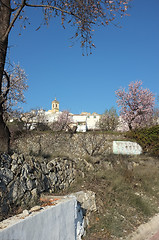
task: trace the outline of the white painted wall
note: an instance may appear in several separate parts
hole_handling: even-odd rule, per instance
[[[48,207],[48,209],[42,210],[40,212],[36,213],[30,215],[24,219],[15,220],[11,223],[10,223],[8,227],[0,230],[0,239],[3,240],[77,240],[82,238],[76,236],[77,232],[77,224],[78,220],[77,213],[77,202],[75,197],[70,197],[54,206]],[[3,225],[5,225],[6,220],[4,220]],[[2,228],[2,222],[0,224],[0,228]]]
[[[100,115],[89,115],[91,116],[87,116],[86,123],[88,131],[89,130],[98,128],[97,127],[97,122],[99,121],[100,117]]]
[[[97,127],[97,122],[99,121],[100,117],[100,115],[73,115],[73,117],[72,117],[74,122],[77,123],[84,123],[86,124],[82,124],[78,126],[77,131],[82,132],[87,131],[85,130],[89,130],[96,129]]]
[[[51,112],[45,112],[45,122],[50,122],[48,123],[54,122],[58,120],[58,116],[62,113],[60,112],[53,113]]]
[[[77,124],[77,132],[86,132],[86,130],[92,130],[97,128],[97,123],[99,120],[101,115],[95,114],[89,115],[91,114],[86,115],[74,114],[70,114],[70,118],[73,123]],[[33,129],[35,128],[36,124],[36,122],[41,121],[45,123],[51,123],[57,121],[59,116],[62,112],[58,112],[54,113],[50,111],[46,111],[39,110],[37,117],[34,117],[34,118],[30,124],[33,125],[32,128]]]
[[[113,141],[113,153],[116,154],[131,155],[138,155],[142,153],[142,149],[140,145],[135,142],[125,141]]]
[[[72,115],[73,122],[77,123],[78,122],[86,122],[86,120],[87,116],[85,115]]]
[[[78,125],[76,131],[77,132],[86,132],[87,131],[87,127],[86,124],[80,124],[82,125]]]

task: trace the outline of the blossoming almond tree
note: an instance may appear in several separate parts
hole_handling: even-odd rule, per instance
[[[130,0],[73,0],[75,1],[69,0],[0,0],[0,151],[8,151],[9,143],[9,132],[5,124],[3,117],[3,106],[1,98],[2,94],[2,83],[3,77],[5,73],[4,70],[6,62],[6,58],[8,43],[8,38],[12,28],[18,26],[14,23],[22,21],[21,22],[24,28],[26,28],[26,24],[28,20],[24,13],[26,9],[39,9],[39,14],[43,14],[44,21],[42,22],[47,25],[51,17],[60,17],[62,26],[65,28],[65,24],[70,24],[75,30],[74,38],[79,39],[81,43],[81,47],[85,47],[91,50],[92,47],[94,47],[94,43],[92,42],[93,26],[107,25],[115,20],[118,16],[122,16],[126,15],[127,10]],[[42,25],[39,23],[39,27]]]
[[[0,104],[3,110],[3,117],[5,129],[5,134],[9,135],[8,140],[8,145],[9,147],[10,136],[9,130],[6,124],[7,120],[12,117],[17,116],[18,116],[20,112],[20,107],[17,105],[20,103],[24,103],[25,101],[24,92],[28,87],[27,82],[27,78],[25,72],[20,66],[16,64],[12,65],[8,64],[10,65],[8,69],[3,71],[3,75],[2,82],[0,100]],[[0,136],[4,128],[1,129],[0,127]],[[0,146],[4,143],[0,139]]]
[[[21,68],[19,64],[15,64],[7,71],[5,71],[5,75],[3,77],[2,87],[3,97],[2,95],[3,103],[3,108],[5,120],[5,122],[10,118],[11,118],[20,113],[21,108],[19,105],[19,103],[25,103],[25,99],[24,92],[25,91],[28,89],[27,81],[27,77],[24,70]]]
[[[102,130],[109,131],[114,131],[116,128],[118,124],[118,116],[115,108],[113,107],[108,110],[108,108],[103,115],[102,114],[98,122],[97,123],[97,127]]]
[[[124,87],[120,89],[115,92],[117,97],[118,98],[117,103],[120,108],[120,115],[124,121],[128,124],[129,130],[131,130],[138,127],[142,127],[147,125],[150,124],[152,119],[154,106],[155,104],[155,98],[153,93],[148,89],[143,89],[142,85],[142,81],[134,81],[136,82],[131,82],[128,87],[128,91],[126,91]]]
[[[53,123],[51,128],[55,131],[61,131],[65,130],[66,131],[70,129],[70,124],[72,123],[72,119],[69,111],[65,110],[63,112],[62,110],[62,114],[61,112],[58,117],[56,122]]]

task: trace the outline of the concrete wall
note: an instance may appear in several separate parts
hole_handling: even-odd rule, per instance
[[[138,155],[142,153],[142,149],[140,145],[135,142],[125,141],[113,141],[113,152],[114,154],[133,155]]]
[[[66,199],[54,206],[48,207],[38,212],[35,212],[24,218],[23,215],[17,219],[14,217],[9,220],[5,220],[0,223],[0,239],[3,240],[71,240],[82,239],[76,237],[77,227],[77,202],[75,197],[70,197]],[[9,226],[6,229],[5,226]]]

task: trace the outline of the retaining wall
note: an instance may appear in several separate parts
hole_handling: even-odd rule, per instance
[[[54,206],[48,206],[42,209],[37,212],[29,213],[29,215],[24,218],[24,213],[11,218],[7,219],[0,223],[0,239],[3,240],[76,240],[81,239],[79,236],[77,239],[77,226],[78,220],[77,211],[77,202],[75,197],[67,197],[69,198],[64,198],[58,203]]]

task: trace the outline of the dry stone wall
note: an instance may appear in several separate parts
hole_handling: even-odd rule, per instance
[[[30,206],[37,202],[40,193],[45,192],[49,192],[51,193],[66,188],[74,181],[76,173],[75,162],[67,157],[60,157],[49,159],[42,158],[41,161],[37,160],[35,157],[29,156],[19,155],[15,153],[11,156],[3,153],[0,157],[0,194],[1,218],[8,212],[9,212],[12,207],[21,206]]]
[[[72,135],[65,133],[54,133],[48,132],[46,133],[42,132],[37,134],[33,133],[18,139],[12,145],[12,150],[14,154],[10,156],[6,154],[0,155],[0,194],[1,218],[14,207],[19,206],[29,207],[37,203],[40,194],[44,192],[48,192],[52,193],[66,188],[75,180],[76,176],[84,177],[86,171],[92,171],[94,168],[91,157],[91,163],[86,157],[89,155],[94,157],[95,162],[99,162],[98,157],[102,159],[102,163],[107,168],[111,168],[112,165],[110,157],[113,152],[113,140],[121,140],[121,135],[117,136],[118,135],[99,134],[95,132],[81,133]]]
[[[113,153],[112,144],[113,146],[113,140],[120,140],[125,138],[120,136],[122,135],[116,136],[118,135],[98,134],[97,132],[77,133],[73,135],[66,133],[54,133],[48,132],[50,133],[32,134],[25,137],[21,138],[14,142],[12,148],[18,152],[23,153],[32,154],[36,156],[39,155],[47,156],[52,155],[63,155],[71,157],[83,157],[86,155],[106,154]]]

